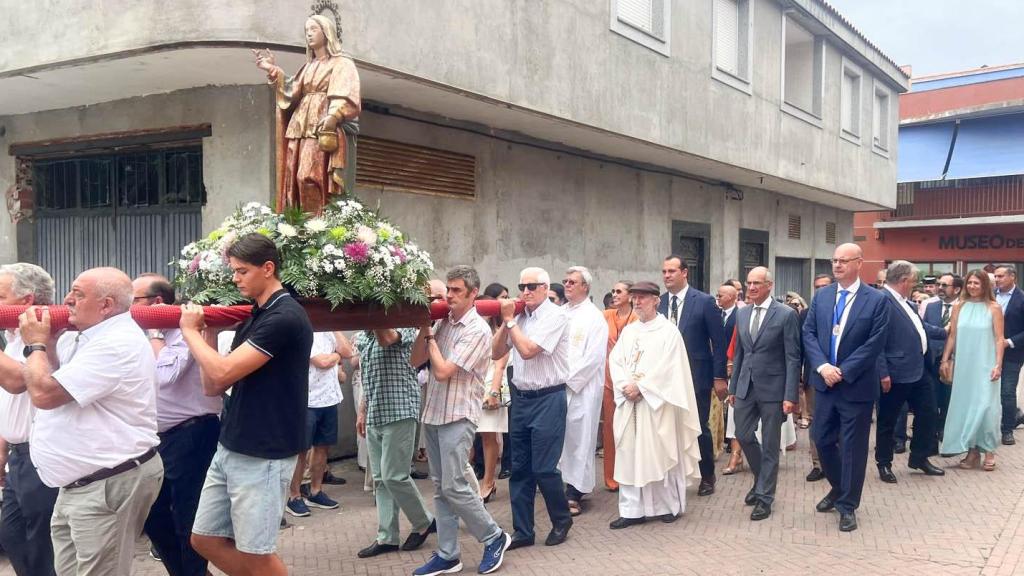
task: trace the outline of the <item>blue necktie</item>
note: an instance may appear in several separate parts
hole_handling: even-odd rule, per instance
[[[839,337],[836,328],[840,326],[843,314],[847,305],[847,298],[849,294],[849,290],[841,290],[839,300],[834,309],[832,327],[832,331],[830,339],[830,361],[833,366],[838,365],[837,356],[837,346]]]

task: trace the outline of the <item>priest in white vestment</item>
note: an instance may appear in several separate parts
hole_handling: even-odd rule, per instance
[[[684,343],[678,329],[657,311],[660,290],[655,283],[643,281],[629,288],[639,320],[625,327],[609,358],[609,368],[613,384],[615,401],[614,432],[616,455],[614,479],[619,483],[619,518],[609,524],[612,529],[624,528],[658,516],[663,522],[674,522],[685,509],[685,492],[689,482],[700,478],[698,437],[701,433],[694,389]]]
[[[595,456],[602,400],[607,350],[608,326],[603,315],[589,298],[592,275],[586,267],[576,266],[568,269],[563,283],[567,302],[564,307],[569,317],[568,376],[566,380],[567,409],[564,444],[559,464],[563,480],[566,484],[566,495],[571,516],[580,515],[583,496],[593,491],[595,484]]]

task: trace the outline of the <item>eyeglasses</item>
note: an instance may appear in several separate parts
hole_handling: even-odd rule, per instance
[[[938,283],[937,286],[939,288],[948,288],[952,286],[952,284],[944,283]]]
[[[545,283],[534,282],[530,283],[522,283],[517,285],[518,289],[522,292],[527,291],[536,291],[539,287],[548,285]]]
[[[562,283],[566,286],[572,286],[584,283],[571,279],[563,279]]]
[[[846,259],[842,258],[835,258],[831,259],[831,263],[835,265],[836,264],[840,264],[845,265],[858,260],[862,259],[860,256],[855,258],[850,258]]]

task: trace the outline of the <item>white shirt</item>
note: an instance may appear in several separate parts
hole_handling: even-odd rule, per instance
[[[173,329],[164,331],[164,346],[156,357],[157,399],[157,419],[159,432],[164,432],[185,421],[198,416],[221,413],[223,403],[221,395],[210,397],[203,393],[199,366],[192,356],[180,330]]]
[[[19,444],[29,441],[32,419],[35,411],[27,391],[19,394],[11,394],[0,388],[0,437],[12,444]],[[6,334],[7,346],[3,352],[9,357],[20,363],[25,364],[25,359],[23,355],[24,343],[20,336],[20,332],[16,330],[8,330]]]
[[[515,318],[522,332],[543,351],[528,360],[524,360],[512,343],[510,334],[507,338],[508,345],[511,349],[510,362],[513,367],[512,385],[521,390],[538,390],[565,383],[568,373],[568,347],[569,341],[568,318],[565,310],[545,299],[533,312],[526,310]]]
[[[673,297],[677,297],[677,314],[676,323],[678,324],[681,320],[686,295],[688,291],[689,285],[687,285],[676,293],[669,292],[665,317],[671,321],[672,309],[672,301]]]
[[[754,321],[758,314],[760,315],[758,333],[759,334],[764,323],[771,301],[771,295],[760,304],[750,304],[751,309],[750,322],[748,328],[749,332],[756,341],[757,335],[753,333]],[[759,309],[761,313],[757,313]]]
[[[310,364],[309,372],[308,408],[320,408],[333,406],[342,402],[343,397],[338,376],[338,363],[327,369],[321,369]],[[316,355],[337,352],[337,341],[333,332],[315,332],[310,354],[311,358]]]
[[[108,319],[80,333],[67,333],[58,341],[57,352],[62,366],[51,375],[72,396],[73,401],[51,410],[37,410],[31,436],[31,458],[43,483],[51,487],[62,487],[103,468],[111,468],[141,455],[158,444],[157,427],[155,358],[151,347],[143,332],[127,312]]]
[[[912,307],[913,305],[904,297],[889,286],[885,285],[885,289],[894,297],[905,315],[910,319],[918,333],[921,342],[922,354],[927,353],[927,336],[920,318],[915,312]]]
[[[725,314],[723,320],[723,327],[727,323],[732,314],[738,309],[737,305],[735,303],[733,306],[727,309],[722,309]],[[731,333],[728,337],[731,338]]]
[[[933,302],[940,301],[940,297],[936,295],[924,300],[916,306],[918,307],[917,311],[919,316],[923,318],[928,305]]]

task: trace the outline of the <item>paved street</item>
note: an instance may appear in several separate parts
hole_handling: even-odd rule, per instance
[[[772,518],[752,524],[742,500],[751,480],[750,472],[719,478],[718,491],[710,498],[697,498],[692,487],[686,514],[675,524],[650,523],[613,533],[606,526],[616,516],[615,495],[599,489],[584,515],[578,518],[567,543],[551,549],[540,544],[549,527],[538,496],[538,546],[509,552],[502,574],[563,575],[569,570],[588,575],[802,574],[829,571],[839,574],[1007,575],[1024,573],[1024,446],[1001,449],[996,472],[956,469],[957,459],[937,459],[947,471],[946,478],[927,478],[906,468],[906,455],[898,455],[895,469],[900,481],[894,487],[880,482],[871,463],[859,516],[860,530],[847,534],[838,532],[836,515],[815,513],[813,506],[826,490],[825,482],[807,483],[806,431],[800,431],[798,449],[783,458],[777,500]],[[282,532],[280,548],[294,575],[328,574],[407,575],[430,555],[434,537],[420,551],[395,553],[368,560],[356,559],[356,551],[371,542],[375,533],[376,515],[371,494],[361,492],[361,474],[351,460],[333,465],[350,483],[327,489],[330,494],[344,503],[342,512],[315,510],[311,518],[288,520],[294,525]],[[506,481],[501,481],[497,495],[488,505],[503,528],[512,529]],[[142,575],[165,574],[140,542],[134,573]],[[475,573],[482,546],[463,537],[465,573]],[[423,494],[431,494],[430,481],[419,482]],[[14,574],[5,562],[0,567],[0,576]],[[403,520],[403,539],[408,529]]]

